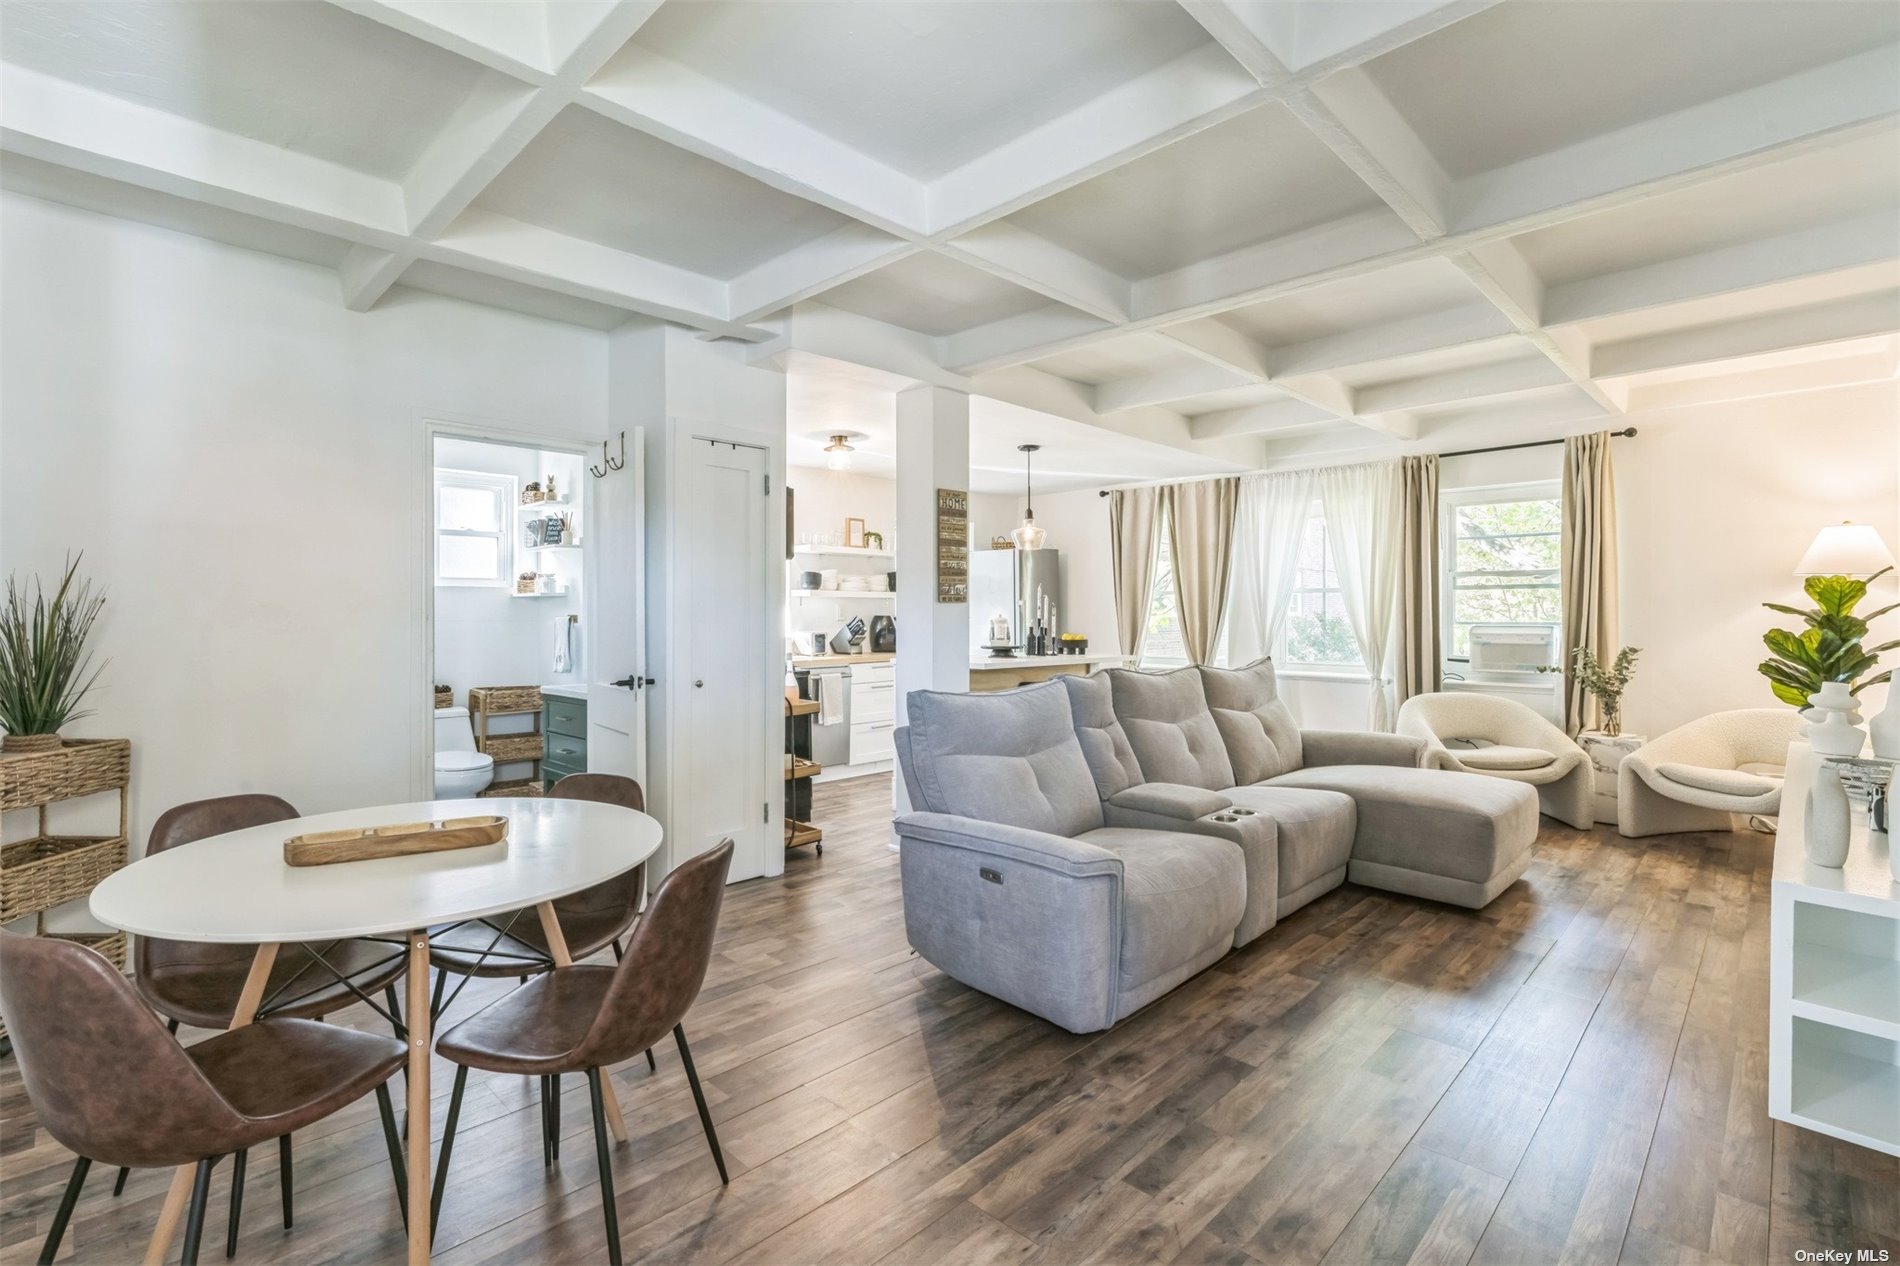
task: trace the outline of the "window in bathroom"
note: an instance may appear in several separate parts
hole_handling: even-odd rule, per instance
[[[515,477],[438,468],[435,473],[435,583],[450,586],[508,586],[514,564],[514,542],[511,519],[517,496]]]

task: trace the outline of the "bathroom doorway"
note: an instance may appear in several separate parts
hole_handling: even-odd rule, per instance
[[[540,794],[559,777],[588,769],[586,736],[588,679],[587,610],[590,483],[580,449],[442,427],[430,429],[426,551],[431,677],[431,794],[436,798]]]

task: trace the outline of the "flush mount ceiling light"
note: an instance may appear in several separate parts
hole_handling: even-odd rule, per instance
[[[1030,550],[1043,548],[1047,532],[1035,522],[1031,497],[1031,466],[1033,455],[1042,446],[1035,444],[1022,444],[1017,449],[1025,454],[1025,514],[1023,522],[1009,535],[1019,549]]]
[[[853,446],[847,442],[851,437],[849,433],[837,433],[829,436],[830,442],[823,451],[827,454],[826,464],[828,468],[835,471],[848,471],[851,467]]]

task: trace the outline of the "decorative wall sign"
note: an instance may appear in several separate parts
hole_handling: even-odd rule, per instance
[[[848,548],[861,549],[866,547],[866,532],[864,519],[856,517],[847,517],[845,521],[844,534],[844,543]]]
[[[967,604],[968,568],[968,507],[966,491],[939,488],[937,492],[937,601],[941,604]]]

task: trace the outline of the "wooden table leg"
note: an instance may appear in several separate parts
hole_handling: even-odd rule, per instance
[[[191,1194],[196,1166],[188,1164],[177,1167],[144,1259],[145,1266],[162,1266]],[[261,1003],[279,948],[278,943],[265,943],[258,946],[230,1022],[229,1029],[243,1028],[252,1022]]]
[[[557,967],[572,966],[571,957],[551,902],[542,902],[535,907],[551,954]],[[628,1142],[629,1136],[623,1114],[609,1078],[604,1075],[600,1078],[605,1114],[610,1130],[618,1142]]]
[[[431,1029],[429,987],[429,941],[427,928],[408,933],[407,998],[408,1075],[407,1100],[408,1266],[426,1266],[431,1257],[430,1092]]]

